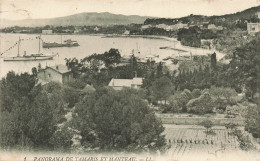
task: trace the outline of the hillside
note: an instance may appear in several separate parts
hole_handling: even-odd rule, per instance
[[[210,16],[194,15],[192,14],[188,16],[179,18],[172,18],[174,19],[168,18],[157,18],[147,19],[144,23],[144,24],[148,24],[155,25],[162,24],[173,25],[181,21],[183,23],[194,24],[194,25],[198,24],[202,24],[204,22],[212,23],[218,25],[228,26],[229,24],[233,23],[237,20],[245,19],[249,20],[254,19],[255,14],[256,12],[260,12],[260,6],[256,6],[245,10],[243,11],[232,14],[229,14],[217,16]]]
[[[30,19],[14,21],[8,20],[2,20],[2,24],[1,27],[19,26],[30,27],[43,26],[47,25],[56,26],[70,26],[68,25],[80,26],[87,25],[85,26],[100,25],[112,25],[119,24],[124,25],[133,23],[137,24],[141,24],[148,18],[152,18],[150,17],[146,17],[133,15],[129,16],[118,14],[112,14],[107,12],[99,13],[93,12],[89,12],[91,13],[83,13],[62,17],[46,19]]]

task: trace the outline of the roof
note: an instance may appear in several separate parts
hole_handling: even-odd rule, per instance
[[[109,84],[109,86],[118,87],[131,87],[133,85],[142,85],[142,82],[143,78],[135,78],[131,79],[112,79]]]
[[[48,67],[49,68],[50,68],[62,74],[64,74],[72,71],[70,70],[69,70],[67,66],[62,64],[59,64],[59,65]]]

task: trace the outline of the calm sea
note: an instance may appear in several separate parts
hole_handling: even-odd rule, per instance
[[[10,61],[6,62],[1,57],[0,62],[0,77],[4,77],[8,72],[12,70],[18,73],[25,72],[31,72],[32,67],[37,67],[40,63],[42,67],[45,67],[46,65],[51,66],[58,64],[65,64],[65,58],[74,58],[81,59],[94,53],[98,54],[103,53],[111,48],[119,49],[121,55],[127,55],[131,54],[132,50],[139,50],[140,54],[135,55],[142,58],[148,55],[159,55],[160,60],[169,56],[178,54],[177,51],[172,50],[160,49],[160,47],[174,47],[191,51],[194,53],[206,54],[207,51],[198,49],[190,49],[190,48],[181,46],[179,42],[174,44],[175,40],[173,39],[156,39],[140,37],[106,37],[102,36],[82,35],[41,35],[42,40],[46,42],[59,42],[69,39],[77,41],[81,45],[77,47],[72,47],[52,48],[48,49],[40,47],[40,52],[47,55],[54,53],[60,54],[52,60],[40,61],[24,61],[14,62]],[[23,40],[20,45],[20,55],[24,55],[23,54],[25,50],[28,56],[33,53],[38,53],[39,47],[39,41],[35,38],[40,35],[30,34],[4,34],[0,33],[0,54],[12,46],[18,41],[19,37]],[[18,48],[19,47],[15,46],[3,54],[2,57],[9,57],[16,56],[18,52]]]

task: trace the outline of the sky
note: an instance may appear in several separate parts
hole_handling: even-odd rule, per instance
[[[192,14],[197,14],[210,16],[211,15],[220,15],[238,12],[252,7],[260,5],[260,0],[0,0],[0,19],[10,19],[12,20],[29,19],[48,18],[61,17],[84,12],[108,12],[117,14],[130,15],[150,16],[155,17],[176,18],[186,16]]]

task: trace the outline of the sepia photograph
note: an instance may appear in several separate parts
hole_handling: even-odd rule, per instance
[[[260,0],[0,0],[0,161],[260,161]]]

